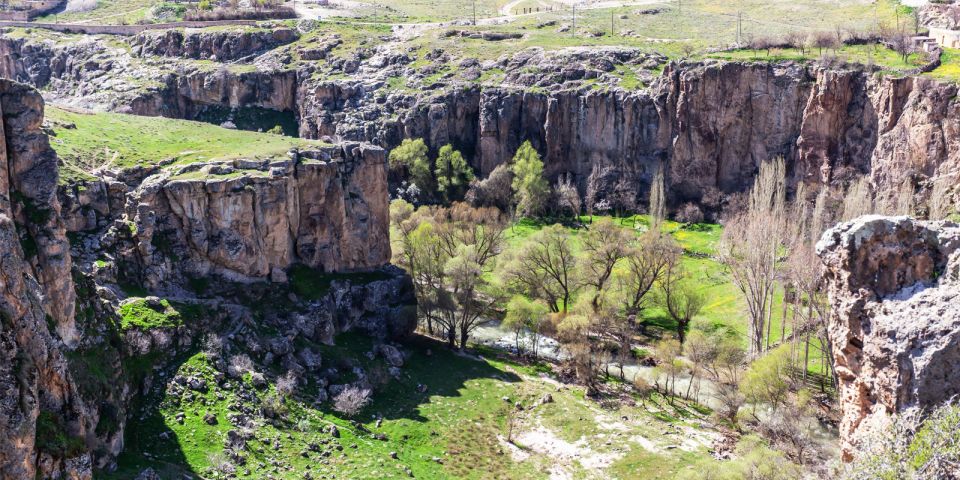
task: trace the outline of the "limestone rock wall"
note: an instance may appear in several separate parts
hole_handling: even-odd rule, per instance
[[[134,278],[152,289],[163,289],[172,281],[216,275],[243,282],[267,278],[282,281],[286,270],[296,263],[327,272],[370,270],[390,263],[388,204],[385,151],[369,144],[347,143],[312,151],[292,151],[289,158],[258,161],[239,160],[229,164],[196,164],[166,172],[155,169],[125,172],[77,187],[64,186],[60,193],[67,211],[63,215],[72,231],[106,231],[110,228],[124,235],[131,234],[132,248],[124,249],[117,234],[100,236],[97,247],[118,249],[136,268]]]
[[[57,180],[55,156],[41,130],[42,100],[36,90],[8,80],[0,80],[0,109],[3,119],[0,146],[0,251],[4,252],[0,258],[0,400],[0,478],[48,478],[66,471],[70,478],[91,478],[91,459],[86,451],[50,451],[50,445],[38,444],[36,434],[38,426],[84,444],[85,435],[92,430],[83,400],[78,395],[61,349],[63,345],[75,342],[77,335],[73,316],[74,290],[70,272],[70,257],[55,193]]]
[[[787,64],[714,62],[705,64],[670,64],[648,89],[631,91],[621,89],[544,91],[492,86],[457,89],[418,95],[393,94],[379,101],[375,89],[361,82],[301,82],[297,96],[302,137],[335,138],[370,141],[390,149],[406,137],[422,137],[434,149],[449,143],[463,151],[483,175],[510,158],[522,142],[529,140],[544,157],[546,173],[552,178],[570,174],[583,192],[591,184],[602,197],[626,187],[642,204],[653,170],[667,164],[673,202],[702,201],[716,193],[736,193],[749,187],[760,163],[776,156],[785,157],[793,182],[844,184],[862,175],[872,175],[881,203],[904,188],[905,179],[914,190],[918,206],[926,203],[937,180],[956,178],[960,163],[955,144],[955,86],[921,78],[875,78],[867,72]]]
[[[319,152],[312,158],[303,155],[251,169],[237,169],[225,175],[213,175],[199,179],[168,177],[148,178],[128,202],[137,209],[127,213],[136,225],[140,253],[146,260],[158,254],[154,235],[161,235],[176,248],[183,247],[192,263],[170,267],[199,276],[218,273],[239,279],[275,276],[297,262],[328,272],[361,270],[385,266],[390,259],[388,206],[385,153],[381,148],[358,144],[347,144]]]
[[[139,55],[148,55],[200,59],[214,59],[220,61],[229,61],[251,57],[268,50],[291,43],[299,38],[299,34],[292,28],[276,28],[259,30],[243,29],[212,30],[186,28],[144,32],[134,37],[130,43],[139,49]]]
[[[925,409],[936,406],[960,394],[960,307],[960,225],[949,222],[923,222],[904,217],[867,216],[835,227],[825,233],[817,248],[825,265],[831,308],[828,331],[832,344],[834,361],[840,386],[841,436],[844,457],[849,459],[857,447],[859,438],[870,429],[883,424],[889,415],[911,408]]]
[[[168,31],[147,33],[133,40],[134,53],[93,37],[70,43],[0,36],[0,75],[44,87],[52,98],[78,106],[180,118],[201,118],[210,107],[237,109],[253,107],[295,114],[301,137],[373,143],[389,150],[408,137],[423,137],[434,151],[449,142],[462,151],[482,175],[511,158],[517,147],[528,139],[543,156],[550,179],[570,175],[584,194],[590,186],[601,200],[617,193],[644,202],[653,171],[666,164],[672,204],[695,201],[714,211],[718,196],[748,189],[760,162],[783,155],[794,182],[845,184],[869,174],[882,204],[912,189],[917,213],[923,214],[934,190],[956,204],[960,162],[956,140],[956,87],[924,78],[878,77],[866,70],[787,63],[743,63],[737,62],[669,63],[656,77],[651,70],[666,61],[633,49],[564,49],[553,53],[533,48],[494,62],[506,77],[500,85],[437,82],[415,92],[385,88],[390,78],[407,76],[409,58],[392,50],[358,53],[351,60],[293,58],[286,47],[265,48],[291,40],[283,32]],[[244,56],[250,52],[259,54],[249,64],[215,67],[193,63],[192,58]],[[614,81],[615,65],[628,66],[646,86],[627,90]],[[316,72],[325,64],[341,64],[343,78],[332,80]],[[463,72],[480,72],[478,60],[460,59]],[[593,79],[608,89],[582,85],[583,79]],[[157,56],[184,58],[158,62]]]

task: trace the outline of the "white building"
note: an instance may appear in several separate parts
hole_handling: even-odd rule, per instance
[[[933,38],[941,47],[948,48],[960,48],[960,30],[952,30],[943,28],[931,27],[929,29],[929,37]]]

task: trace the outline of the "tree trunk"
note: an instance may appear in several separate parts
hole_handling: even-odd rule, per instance
[[[784,295],[782,303],[781,331],[780,343],[785,342],[786,334],[787,315],[788,305],[786,300],[787,298],[787,290],[785,284],[784,289]]]
[[[460,329],[460,350],[466,350],[469,333],[469,329],[466,325],[462,325]]]

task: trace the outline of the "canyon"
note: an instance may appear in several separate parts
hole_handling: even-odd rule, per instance
[[[269,360],[293,369],[318,368],[320,358],[307,349],[291,347],[290,338],[329,344],[338,333],[357,329],[383,341],[408,335],[416,324],[409,307],[416,304],[408,276],[390,263],[385,158],[382,148],[354,143],[324,146],[316,150],[291,151],[287,157],[269,160],[238,160],[232,165],[195,163],[169,172],[156,168],[108,171],[93,182],[58,187],[57,159],[42,128],[43,100],[32,87],[0,79],[0,105],[3,113],[2,212],[3,242],[0,350],[5,360],[0,377],[4,400],[0,422],[8,436],[0,445],[0,474],[5,478],[91,478],[93,470],[109,464],[122,450],[128,408],[149,386],[156,370],[191,348],[200,339],[229,322],[235,338],[267,343]],[[141,285],[152,294],[179,299],[174,325],[119,326],[123,285]],[[298,275],[342,274],[320,293],[304,299],[287,292],[287,272],[294,268]],[[215,292],[190,291],[192,280],[214,276],[221,279]],[[173,307],[151,295],[134,303],[164,313]],[[282,328],[285,336],[261,333],[266,324]],[[266,299],[288,294],[286,303],[261,304]],[[254,322],[250,306],[259,302],[258,313],[267,317]],[[112,370],[94,376],[91,368]]]
[[[508,161],[526,140],[542,155],[548,180],[570,178],[590,203],[610,202],[625,210],[643,210],[655,172],[665,168],[669,207],[695,203],[714,221],[752,185],[762,162],[784,157],[790,194],[827,185],[842,192],[860,179],[869,179],[877,210],[939,219],[960,206],[960,115],[956,85],[920,76],[894,76],[860,65],[784,62],[677,61],[635,48],[529,48],[492,58],[459,57],[438,50],[419,52],[390,41],[351,42],[346,36],[270,26],[263,28],[148,32],[128,37],[6,31],[0,35],[0,104],[3,113],[0,176],[0,291],[0,430],[11,433],[0,444],[0,477],[91,479],[94,471],[112,469],[123,452],[132,406],[159,388],[201,391],[192,378],[164,388],[164,371],[218,332],[279,372],[316,373],[328,368],[356,372],[315,351],[345,332],[362,332],[376,343],[364,355],[386,359],[397,379],[404,358],[391,343],[409,336],[417,326],[417,301],[409,275],[391,264],[390,193],[405,181],[390,174],[387,152],[406,138],[423,138],[432,152],[449,143],[461,151],[481,178]],[[956,311],[960,253],[960,227],[953,223],[870,216],[829,229],[818,246],[831,298],[829,332],[838,379],[844,459],[850,459],[863,432],[893,413],[936,405],[954,396],[960,329]],[[43,125],[44,100],[80,111],[94,110],[214,122],[235,129],[244,115],[261,120],[243,128],[265,130],[292,121],[300,137],[319,141],[281,155],[182,164],[175,158],[155,158],[152,165],[97,169],[81,180],[60,181],[50,128]],[[142,307],[165,317],[157,326],[132,323],[119,312]],[[346,386],[323,383],[316,398],[328,398]],[[228,371],[226,355],[211,360]]]
[[[81,45],[0,38],[0,74],[44,88],[50,98],[80,106],[179,118],[200,118],[208,107],[265,109],[296,118],[301,138],[371,142],[389,150],[405,138],[423,138],[433,151],[448,143],[462,151],[482,176],[508,160],[523,141],[530,141],[544,157],[546,173],[553,179],[570,176],[583,194],[590,188],[597,200],[615,196],[642,204],[654,171],[666,164],[672,205],[696,202],[709,212],[717,214],[721,197],[748,189],[760,163],[780,155],[786,159],[792,183],[845,185],[862,176],[870,177],[878,203],[891,205],[902,192],[911,192],[918,215],[924,213],[934,187],[948,204],[956,204],[958,165],[956,86],[921,77],[889,77],[855,65],[822,66],[791,63],[677,62],[629,48],[543,50],[537,47],[485,61],[436,57],[432,66],[414,68],[414,58],[388,43],[349,52],[354,57],[338,58],[328,51],[345,48],[338,39],[309,37],[295,43],[291,35],[281,35],[288,44],[271,49],[276,35],[264,33],[251,42],[249,33],[236,33],[231,41],[216,33],[221,50],[202,50],[211,58],[246,57],[216,70],[192,60],[201,46],[214,44],[210,33],[186,33],[184,52],[165,49],[162,36],[136,37],[129,52],[89,37]],[[453,75],[430,84],[420,71],[458,60],[466,79]],[[622,88],[617,68],[629,68],[643,79],[644,88]],[[391,78],[421,78],[419,89],[390,88]],[[502,70],[505,79],[497,85],[482,81],[482,74]],[[154,54],[176,57],[175,68],[150,60]],[[146,77],[161,79],[154,86]]]

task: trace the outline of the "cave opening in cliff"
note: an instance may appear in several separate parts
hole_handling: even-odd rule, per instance
[[[274,133],[291,137],[299,137],[299,125],[295,113],[291,111],[281,111],[253,106],[237,107],[233,108],[222,105],[206,105],[198,108],[194,114],[194,120],[210,123],[240,130]]]

